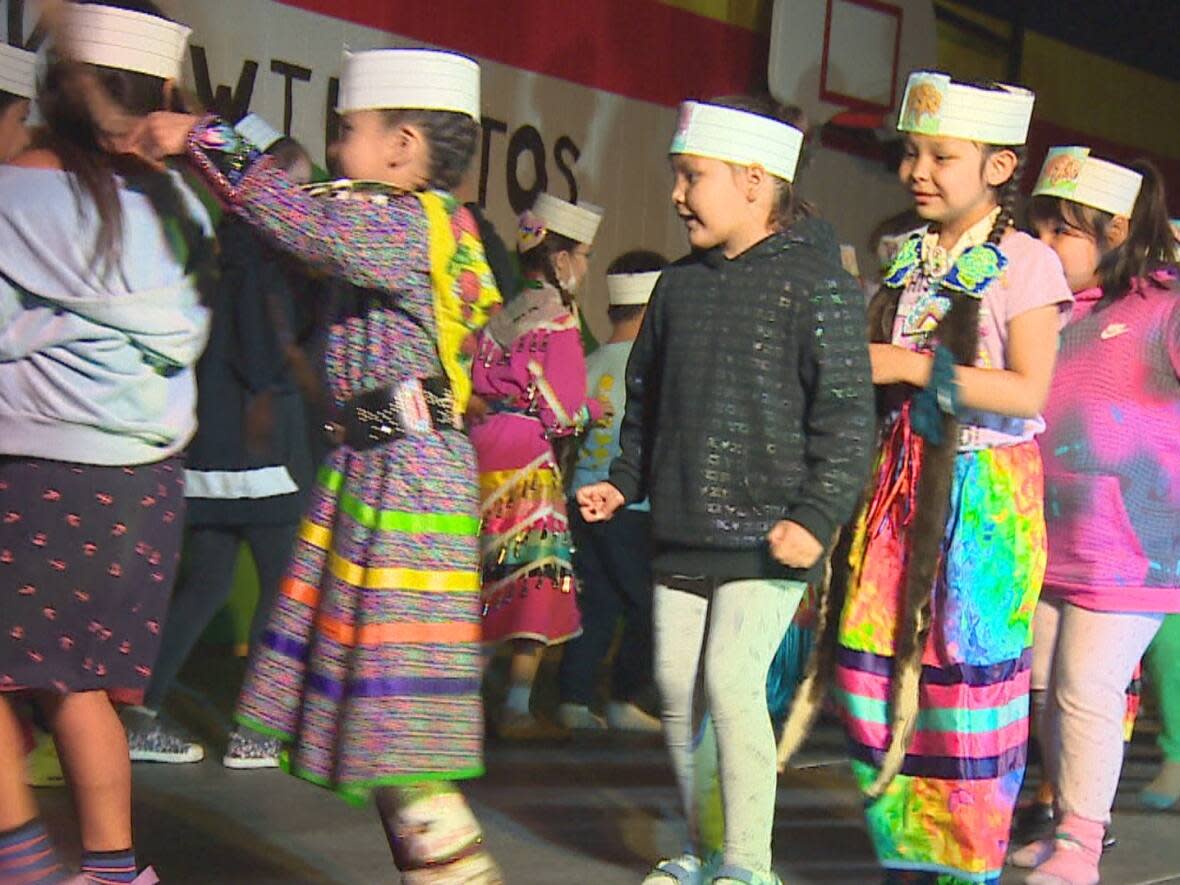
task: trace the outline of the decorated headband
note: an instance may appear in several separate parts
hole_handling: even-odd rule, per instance
[[[94,4],[67,3],[64,7],[59,38],[61,52],[71,60],[149,75],[163,79],[179,79],[191,28],[150,14]]]
[[[803,133],[791,125],[751,112],[688,100],[681,105],[678,126],[669,150],[670,154],[685,154],[710,158],[743,165],[759,164],[774,176],[790,181],[794,179],[804,139]]]
[[[31,99],[35,96],[36,88],[35,75],[36,57],[34,53],[0,43],[0,91],[20,98]]]
[[[1002,84],[999,90],[987,89],[954,82],[949,75],[928,71],[912,72],[909,78],[897,127],[899,131],[926,135],[954,137],[996,145],[1023,145],[1026,140],[1035,100],[1034,92],[1021,88]]]
[[[235,131],[264,153],[285,136],[260,116],[254,113],[250,113],[233,126]]]
[[[540,193],[531,210],[522,213],[518,221],[517,241],[520,252],[527,252],[541,243],[550,231],[580,243],[590,245],[593,241],[605,211],[594,204],[582,202],[575,204],[559,199],[547,193]]]
[[[1114,215],[1131,216],[1141,186],[1142,175],[1120,165],[1091,156],[1088,147],[1054,147],[1049,150],[1032,195],[1056,197],[1092,207]]]
[[[1170,223],[1175,239],[1180,243],[1180,218],[1170,219]]]
[[[606,278],[610,306],[644,305],[648,303],[661,274],[660,271],[619,274],[608,274]]]
[[[416,109],[460,112],[480,123],[480,67],[473,59],[452,52],[423,49],[380,49],[360,52],[344,51],[337,106],[338,113],[366,110],[397,109]]]

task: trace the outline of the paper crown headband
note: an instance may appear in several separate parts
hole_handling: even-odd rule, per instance
[[[1142,175],[1117,164],[1091,156],[1088,147],[1054,147],[1049,150],[1033,191],[1033,196],[1058,197],[1116,215],[1131,216],[1141,186]]]
[[[0,43],[0,91],[26,99],[31,99],[35,96],[36,88],[35,75],[36,57],[34,53]]]
[[[678,127],[669,150],[670,154],[686,154],[746,165],[758,164],[777,177],[793,182],[802,148],[804,136],[800,130],[785,123],[750,112],[699,102],[689,101],[681,104]]]
[[[624,274],[608,274],[606,278],[610,306],[642,305],[648,303],[662,272],[659,271]]]
[[[59,39],[61,52],[71,60],[145,74],[163,79],[179,79],[191,28],[145,13],[94,4],[66,3],[64,8]]]
[[[344,54],[337,106],[338,113],[366,110],[389,109],[420,109],[460,112],[480,122],[480,68],[477,62],[465,56],[450,52],[424,49],[380,49],[353,53],[346,50]]]
[[[1022,145],[1026,140],[1035,100],[1034,93],[1026,89],[1001,84],[1000,90],[987,89],[954,82],[948,75],[926,71],[916,71],[909,78],[897,127],[899,131],[926,135],[954,137],[998,145]]]
[[[285,136],[260,116],[254,113],[250,113],[239,121],[234,127],[235,131],[264,153]]]
[[[518,248],[525,253],[540,243],[550,231],[580,243],[590,245],[593,241],[605,211],[594,204],[582,202],[575,204],[559,199],[547,193],[540,193],[532,208],[521,215],[518,222]]]

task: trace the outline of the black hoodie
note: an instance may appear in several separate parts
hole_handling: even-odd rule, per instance
[[[771,235],[732,260],[715,250],[686,257],[662,272],[627,368],[627,405],[621,428],[621,454],[611,467],[610,480],[630,503],[650,496],[656,546],[655,571],[728,580],[771,577],[814,581],[820,569],[787,569],[771,559],[766,536],[775,523],[786,518],[802,525],[827,547],[836,529],[850,518],[866,479],[875,427],[863,294],[857,282],[842,269],[833,230],[825,221],[805,218],[784,232]]]

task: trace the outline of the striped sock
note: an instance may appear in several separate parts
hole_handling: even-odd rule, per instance
[[[81,870],[90,882],[100,885],[119,885],[133,882],[137,875],[137,868],[134,848],[124,850],[108,851],[87,851],[83,853]]]
[[[43,824],[39,819],[35,819],[15,829],[0,832],[0,882],[13,882],[22,885],[56,885],[63,882],[68,878],[59,861]]]

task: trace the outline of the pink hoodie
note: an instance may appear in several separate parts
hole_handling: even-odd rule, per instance
[[[1158,274],[1149,280],[1137,280],[1131,293],[1103,309],[1094,310],[1102,294],[1098,288],[1077,293],[1073,318],[1062,334],[1057,366],[1045,415],[1048,430],[1039,438],[1045,469],[1049,557],[1043,593],[1091,610],[1125,612],[1180,612],[1180,291],[1173,289],[1174,277]]]

